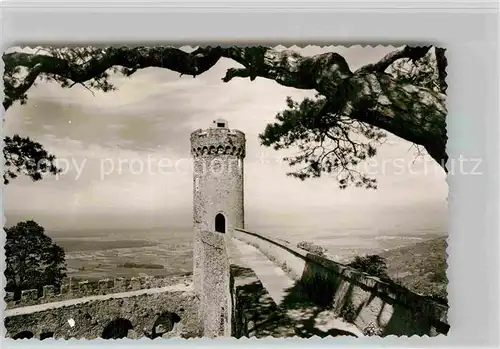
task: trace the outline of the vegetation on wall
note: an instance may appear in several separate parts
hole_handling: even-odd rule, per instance
[[[386,260],[378,255],[374,254],[373,255],[361,256],[356,256],[353,261],[347,265],[367,274],[378,277],[385,280],[389,279],[387,272],[387,265]]]

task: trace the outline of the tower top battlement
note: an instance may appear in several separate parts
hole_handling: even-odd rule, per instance
[[[228,122],[224,119],[215,119],[210,127],[206,129],[199,129],[191,133],[190,139],[191,141],[191,154],[195,157],[206,155],[231,155],[243,158],[245,157],[245,134],[241,131],[228,128]]]

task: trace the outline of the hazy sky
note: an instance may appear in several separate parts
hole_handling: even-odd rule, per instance
[[[310,224],[329,225],[348,220],[352,225],[384,220],[398,224],[410,219],[423,226],[446,222],[446,207],[447,187],[443,171],[432,163],[428,156],[415,160],[415,149],[407,142],[391,136],[377,154],[379,190],[375,191],[352,188],[342,191],[337,188],[337,182],[329,177],[302,182],[284,175],[290,168],[279,163],[280,153],[259,145],[258,135],[285,106],[286,97],[291,96],[298,101],[307,96],[313,96],[313,91],[304,91],[280,86],[276,82],[259,78],[252,82],[247,79],[236,79],[228,83],[221,82],[227,68],[239,65],[224,58],[209,71],[195,78],[158,68],[141,69],[131,77],[113,76],[112,80],[119,90],[107,93],[91,92],[78,85],[70,89],[63,89],[55,84],[41,82],[28,92],[28,103],[23,106],[16,104],[6,114],[3,134],[28,136],[44,145],[48,150],[70,166],[68,172],[57,178],[53,176],[35,183],[24,177],[12,181],[4,190],[4,203],[7,225],[26,219],[36,219],[49,229],[75,227],[80,228],[190,226],[192,214],[192,176],[190,172],[189,133],[196,129],[208,127],[215,118],[227,119],[230,127],[244,131],[247,138],[247,156],[245,160],[245,201],[247,226]],[[333,50],[343,55],[352,69],[377,60],[393,48],[363,48],[358,46],[349,48],[335,47],[309,47],[298,50],[307,55]],[[155,166],[162,157],[179,164],[178,170],[161,174]],[[390,164],[391,159],[403,159],[410,169],[399,175]],[[138,159],[145,166],[150,162],[151,170],[145,168],[141,173]]]

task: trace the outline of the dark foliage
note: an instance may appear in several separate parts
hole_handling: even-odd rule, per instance
[[[55,156],[48,153],[41,144],[34,141],[27,137],[21,137],[17,134],[12,137],[5,137],[3,150],[4,160],[4,172],[3,176],[5,185],[9,184],[10,180],[17,178],[19,174],[23,174],[29,177],[34,181],[41,180],[44,174],[55,174],[60,173],[60,169],[57,168],[55,162]]]
[[[354,99],[356,95],[361,95],[364,85],[356,83],[346,84],[338,88],[334,99],[317,94],[315,98],[306,98],[299,103],[288,97],[286,101],[287,108],[276,115],[276,121],[267,125],[266,129],[259,135],[262,145],[272,147],[276,150],[287,149],[298,149],[297,155],[282,159],[292,167],[303,165],[287,175],[303,180],[307,178],[316,178],[325,173],[333,175],[338,182],[340,190],[352,185],[369,189],[377,189],[376,177],[365,174],[360,165],[377,154],[377,147],[384,142],[387,134],[383,127],[375,126],[367,118],[355,118],[343,108],[348,101]],[[414,86],[420,86],[436,93],[443,92],[446,86],[440,79],[439,71],[431,57],[427,52],[417,59],[407,58],[398,60],[386,68],[394,81],[400,84],[410,84]],[[404,104],[406,110],[417,97],[388,93],[392,98],[386,99],[395,106]],[[383,79],[379,79],[380,93],[384,92]],[[425,149],[420,149],[415,141],[416,147],[420,154],[425,153]],[[375,107],[365,103],[364,108],[369,109]],[[422,110],[414,110],[415,114],[421,114]],[[431,109],[428,114],[433,114]]]
[[[283,158],[292,168],[303,163],[303,167],[293,172],[289,172],[288,175],[303,180],[307,178],[318,178],[324,173],[335,175],[341,189],[345,189],[349,184],[353,184],[357,187],[364,187],[368,189],[376,189],[376,180],[364,174],[356,168],[358,164],[376,155],[376,146],[382,142],[385,137],[386,133],[365,123],[360,122],[343,115],[322,112],[321,110],[327,102],[325,98],[319,97],[315,100],[306,98],[300,103],[294,102],[291,98],[287,99],[287,109],[276,116],[277,122],[268,124],[264,132],[259,135],[262,145],[271,146],[276,150],[292,148],[298,149],[298,155]]]
[[[44,234],[44,228],[31,220],[29,221],[21,222],[12,227],[5,228],[6,236],[5,250],[6,262],[6,266],[4,274],[7,282],[5,289],[8,292],[14,292],[16,300],[18,299],[22,290],[33,289],[38,289],[40,293],[44,285],[53,285],[59,288],[63,279],[66,275],[65,255],[64,250],[53,242],[51,238]]]
[[[351,267],[370,275],[379,277],[383,279],[389,279],[387,272],[387,266],[386,262],[384,258],[377,255],[368,255],[362,257],[356,255],[355,260],[348,264]]]
[[[160,264],[146,263],[138,263],[130,262],[126,262],[123,264],[119,265],[120,267],[125,268],[129,268],[148,269],[164,269],[164,266]]]
[[[297,247],[316,255],[323,257],[325,257],[325,254],[326,250],[322,247],[306,241],[302,241],[297,244]]]

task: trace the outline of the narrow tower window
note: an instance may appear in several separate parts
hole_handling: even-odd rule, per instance
[[[195,190],[198,191],[199,191],[199,178],[196,178],[195,181]]]
[[[225,217],[220,213],[216,215],[215,220],[215,231],[221,233],[225,233],[226,226]]]

